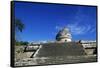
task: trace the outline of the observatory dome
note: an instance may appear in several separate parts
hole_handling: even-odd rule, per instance
[[[60,30],[59,31],[56,36],[56,40],[58,41],[65,42],[71,42],[71,34],[68,28],[65,27]]]

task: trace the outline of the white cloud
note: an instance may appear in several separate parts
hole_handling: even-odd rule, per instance
[[[85,34],[90,32],[94,32],[96,30],[93,30],[93,26],[89,25],[90,24],[84,25],[81,26],[76,23],[77,24],[68,24],[67,26],[70,30],[72,34]]]
[[[79,23],[75,23],[73,24],[69,24],[65,27],[68,27],[71,33],[71,34],[76,35],[82,35],[88,33],[92,33],[97,30],[96,29],[94,26],[93,26],[89,24],[81,25],[80,27]],[[55,26],[56,30],[60,30],[64,27],[66,26],[56,26],[56,28]]]

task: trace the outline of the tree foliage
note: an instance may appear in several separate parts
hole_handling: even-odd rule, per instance
[[[28,45],[29,43],[30,42],[24,41],[20,41],[18,42],[17,40],[16,45]]]
[[[18,39],[20,36],[19,37],[18,33],[23,31],[25,27],[25,26],[20,19],[15,19],[15,23],[14,21],[15,25],[15,33],[16,31],[15,38],[15,44],[18,45],[27,45],[29,43],[27,42],[20,41],[20,43]]]
[[[15,26],[16,30],[20,31],[21,33],[23,31],[24,27],[24,25],[21,20],[17,19],[15,19]]]

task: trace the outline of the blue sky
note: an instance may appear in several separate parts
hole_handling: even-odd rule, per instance
[[[69,28],[72,35],[72,40],[96,40],[96,11],[97,13],[96,8],[95,6],[84,6],[63,5],[48,4],[32,3],[16,2],[15,3],[15,7],[14,5],[15,11],[15,16],[16,18],[21,20],[23,24],[24,23],[25,24],[25,28],[22,33],[20,31],[18,34],[18,38],[19,36],[20,40],[27,41],[41,41],[48,40],[46,41],[55,40],[56,35],[59,30],[60,29],[64,27],[68,27]]]

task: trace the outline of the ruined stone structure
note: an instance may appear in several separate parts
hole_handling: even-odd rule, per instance
[[[71,42],[71,37],[72,39],[71,34],[68,28],[64,27],[64,28],[60,30],[56,36],[56,40],[62,42]]]
[[[16,49],[15,53],[16,51],[15,61],[16,63],[15,64],[16,66],[31,65],[35,65],[50,64],[54,64],[67,63],[71,63],[86,62],[97,62],[97,50],[96,41],[80,41],[82,40],[75,41],[71,41],[72,37],[71,38],[71,33],[70,33],[68,28],[64,28],[62,29],[57,33],[56,37],[56,41],[44,42],[32,43],[28,46],[24,46],[19,48],[19,47],[18,45]],[[23,52],[18,53],[19,49],[20,50],[23,49]],[[23,64],[24,63],[26,64]]]
[[[56,36],[56,40],[58,41],[52,43],[48,43],[40,44],[40,47],[39,48],[33,56],[34,57],[48,57],[53,56],[51,57],[62,56],[76,56],[85,55],[86,54],[82,45],[80,44],[75,43],[77,42],[72,42],[71,39],[71,35],[69,31],[69,29],[64,27],[64,28],[59,31]],[[58,43],[59,42],[61,43]]]
[[[49,43],[41,45],[40,46],[39,50],[37,50],[37,51],[34,55],[33,57],[51,57],[64,56],[76,56],[85,55],[84,49],[82,45],[80,44],[78,44],[74,42],[67,42],[63,43]]]

